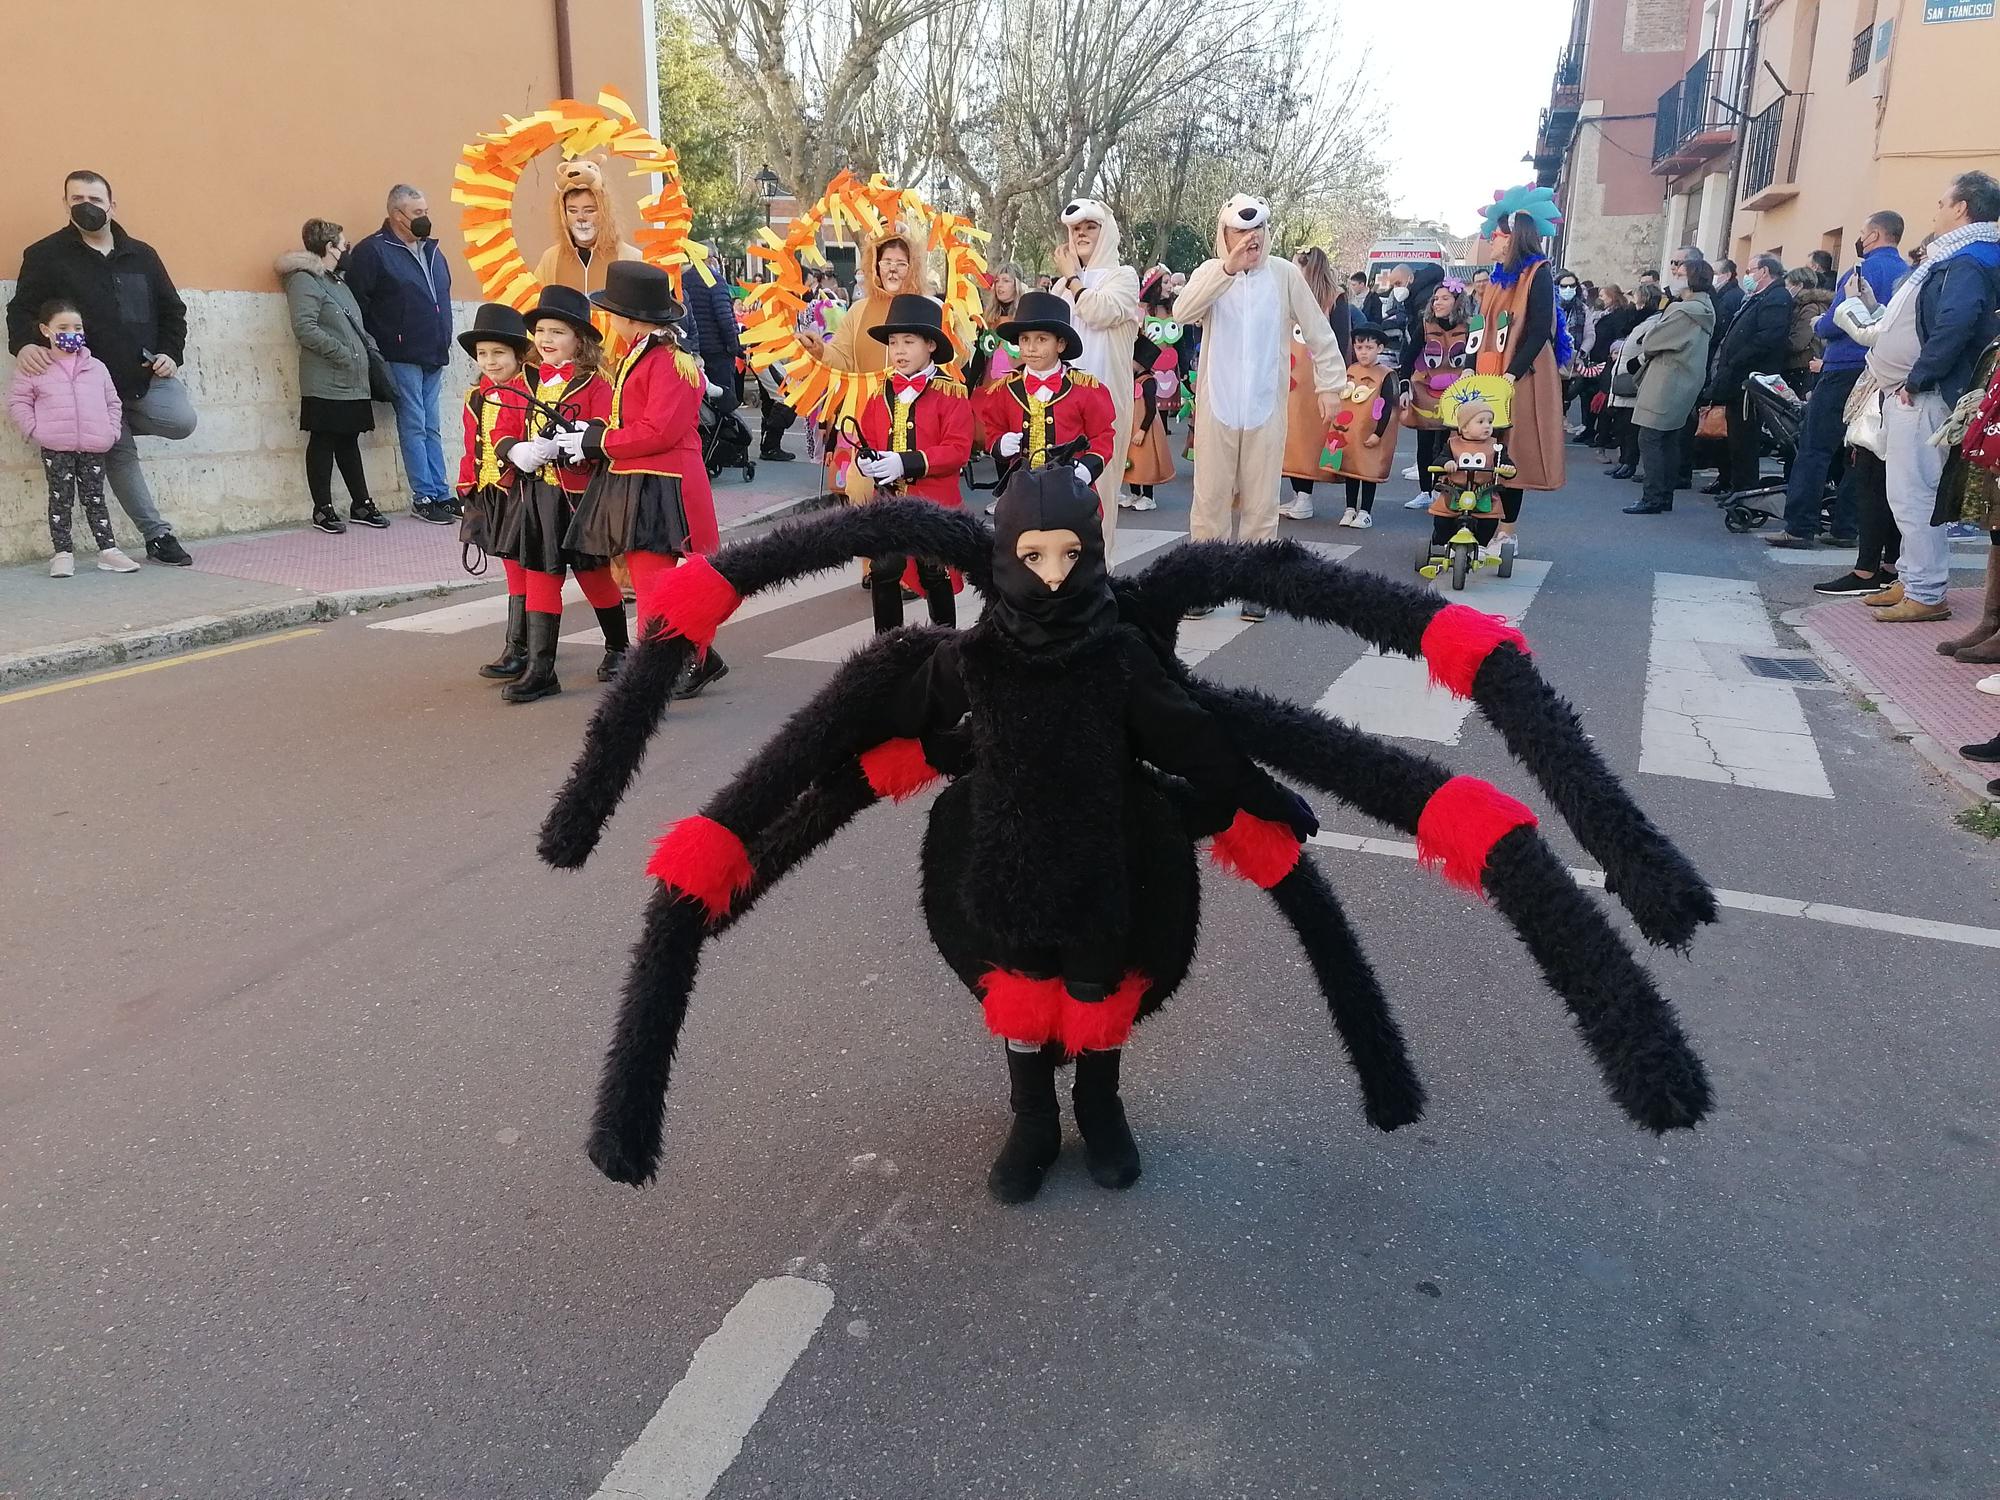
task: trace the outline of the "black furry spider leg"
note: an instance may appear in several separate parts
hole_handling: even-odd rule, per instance
[[[1334,1024],[1361,1084],[1366,1118],[1385,1132],[1417,1121],[1422,1114],[1426,1094],[1409,1060],[1403,1037],[1391,1013],[1379,983],[1328,881],[1303,850],[1295,868],[1268,892],[1294,930],[1314,970]]]
[[[1687,1042],[1671,1007],[1595,904],[1586,896],[1532,828],[1519,828],[1498,840],[1488,857],[1482,883],[1573,1015],[1614,1099],[1635,1122],[1655,1131],[1694,1124],[1713,1103],[1705,1071]],[[1344,800],[1376,820],[1415,834],[1426,805],[1452,777],[1438,763],[1386,743],[1326,716],[1249,689],[1221,688],[1190,675],[1187,687],[1200,703],[1223,722],[1245,752],[1274,769]]]
[[[947,509],[928,500],[875,500],[860,506],[842,504],[830,511],[784,524],[760,537],[732,544],[715,553],[711,562],[743,599],[773,586],[844,564],[847,560],[897,553],[931,558],[960,570],[981,592],[990,592],[992,531],[983,518],[968,511]]]
[[[1623,903],[1649,941],[1678,948],[1686,947],[1698,926],[1717,919],[1712,891],[1684,855],[1651,823],[1591,744],[1573,710],[1541,677],[1528,656],[1508,641],[1478,640],[1446,627],[1472,614],[1429,591],[1330,561],[1292,541],[1253,543],[1200,542],[1172,550],[1143,570],[1120,597],[1127,616],[1170,646],[1182,612],[1235,599],[1261,602],[1290,616],[1342,626],[1383,650],[1426,660],[1473,700],[1541,787],[1587,852],[1606,870],[1607,889]]]
[[[648,743],[672,701],[673,689],[693,651],[693,643],[682,636],[642,636],[605,692],[591,720],[582,751],[543,822],[537,852],[553,868],[579,869],[594,851],[604,828],[641,766]]]

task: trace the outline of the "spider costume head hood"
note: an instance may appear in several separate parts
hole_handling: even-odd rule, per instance
[[[1100,501],[1094,490],[1077,479],[1069,463],[1018,471],[1010,480],[994,511],[993,594],[985,616],[1020,646],[1032,652],[1072,649],[1115,628],[1119,611],[1111,590],[1102,530]],[[1065,545],[1072,534],[1081,553],[1054,588],[1024,555],[1023,538],[1051,546]]]

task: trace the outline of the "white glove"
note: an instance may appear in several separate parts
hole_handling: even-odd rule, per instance
[[[574,428],[560,433],[550,439],[555,449],[572,462],[581,462],[583,458],[583,446],[586,429]]]
[[[515,442],[509,450],[508,457],[512,465],[523,473],[532,473],[546,465],[553,456],[555,450],[552,444],[543,439],[522,439]]]
[[[1000,436],[996,451],[1001,458],[1012,458],[1018,455],[1022,446],[1022,434],[1018,432],[1008,432]]]
[[[880,454],[873,458],[861,458],[857,465],[862,473],[877,484],[889,484],[900,480],[904,473],[903,457],[899,454],[891,452]]]
[[[1088,467],[1082,463],[1074,464],[1073,471],[1078,480],[1087,486],[1094,485],[1095,479]]]

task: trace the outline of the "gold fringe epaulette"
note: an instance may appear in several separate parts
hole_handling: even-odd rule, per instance
[[[704,368],[698,358],[683,350],[676,350],[674,356],[676,370],[686,380],[700,389],[705,389],[706,379]]]

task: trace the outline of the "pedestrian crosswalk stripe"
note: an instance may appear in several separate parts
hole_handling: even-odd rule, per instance
[[[453,634],[504,624],[507,612],[507,594],[501,593],[435,609],[369,623],[367,629],[426,634]],[[580,602],[583,596],[573,581],[565,584],[563,598],[565,605]]]
[[[1641,734],[1641,772],[1825,798],[1834,796],[1796,689],[1780,681],[1719,672],[1706,647],[1732,652],[1780,650],[1759,590],[1748,581],[1657,572]]]
[[[1831,570],[1846,562],[1851,563],[1853,548],[1825,548],[1820,551],[1766,547],[1762,548],[1766,561],[1777,565],[1806,566]],[[1987,564],[1983,553],[1953,548],[1948,565],[1955,570],[1983,569]]]
[[[1430,683],[1425,662],[1384,654],[1370,648],[1332,683],[1315,707],[1370,733],[1449,744],[1458,744],[1472,704]],[[1480,570],[1465,591],[1450,593],[1451,599],[1519,623],[1542,586],[1551,566],[1548,562],[1516,560],[1511,578],[1502,579],[1488,570]]]

